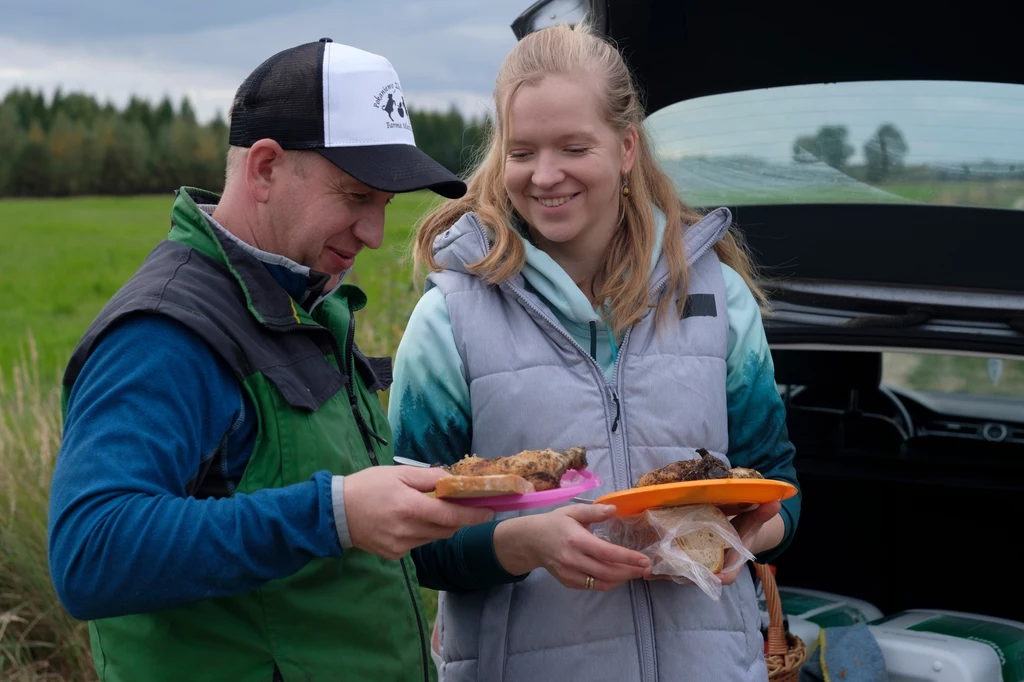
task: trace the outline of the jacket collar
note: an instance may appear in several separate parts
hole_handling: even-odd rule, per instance
[[[260,322],[269,327],[282,329],[304,324],[315,324],[308,312],[326,296],[324,289],[329,279],[328,275],[297,264],[284,257],[264,252],[240,240],[215,222],[201,206],[216,206],[221,195],[196,188],[182,187],[176,194],[171,216],[171,230],[168,238],[188,245],[228,268],[244,293],[248,309]]]

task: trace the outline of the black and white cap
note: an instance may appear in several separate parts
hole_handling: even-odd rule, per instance
[[[397,193],[429,188],[444,197],[459,198],[466,193],[466,185],[458,177],[416,147],[409,114],[397,73],[386,58],[324,38],[319,41],[290,48],[273,55],[251,73],[238,89],[232,106],[229,140],[231,146],[249,147],[260,139],[270,138],[289,150],[315,150],[348,174],[372,188]]]

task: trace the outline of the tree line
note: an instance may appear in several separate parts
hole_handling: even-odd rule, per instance
[[[888,123],[881,125],[864,144],[863,149],[865,179],[874,182],[883,182],[902,171],[909,147],[903,135],[896,126]],[[815,135],[798,136],[793,145],[793,160],[798,163],[807,163],[822,162],[836,169],[844,169],[855,152],[854,147],[847,142],[849,131],[844,125],[829,125],[820,127]]]
[[[87,195],[123,195],[168,192],[187,184],[217,191],[222,188],[228,139],[228,123],[218,114],[212,121],[200,122],[188,97],[177,103],[166,97],[156,104],[133,96],[124,107],[101,103],[89,94],[55,92],[50,98],[29,89],[12,89],[0,102],[0,197],[33,197]],[[487,119],[467,119],[454,107],[446,112],[409,110],[418,146],[455,173],[466,172],[486,131]]]

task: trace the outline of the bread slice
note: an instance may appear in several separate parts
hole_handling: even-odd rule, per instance
[[[718,573],[724,568],[725,549],[729,547],[728,543],[712,530],[706,529],[701,529],[675,538],[676,544],[694,561],[701,564],[713,573]]]
[[[738,467],[730,469],[730,478],[739,479],[763,479],[764,477],[760,473],[753,469],[747,468],[740,468]]]
[[[450,476],[442,479],[435,484],[435,498],[471,498],[534,493],[534,487],[521,476],[509,474],[500,475],[464,476]]]

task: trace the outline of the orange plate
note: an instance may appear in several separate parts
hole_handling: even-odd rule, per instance
[[[595,504],[608,504],[616,506],[618,515],[633,515],[651,508],[701,504],[723,505],[728,504],[760,504],[787,499],[798,493],[797,488],[786,482],[763,479],[715,479],[672,483],[629,489],[605,495],[595,500]]]

